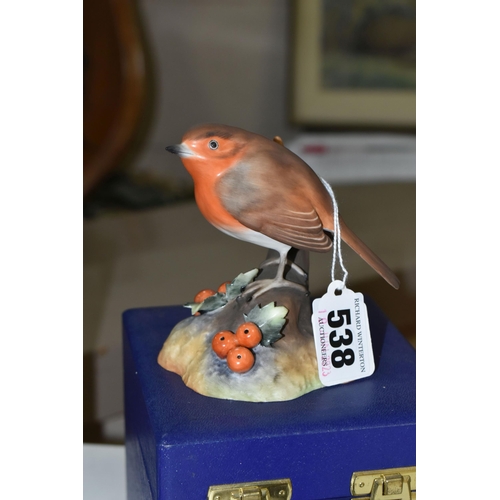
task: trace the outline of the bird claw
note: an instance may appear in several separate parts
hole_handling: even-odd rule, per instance
[[[308,288],[301,284],[284,279],[284,278],[279,277],[272,279],[264,279],[253,282],[246,287],[243,293],[245,295],[250,294],[250,300],[254,299],[262,295],[270,290],[280,288],[292,288],[297,289],[305,293],[308,293]]]

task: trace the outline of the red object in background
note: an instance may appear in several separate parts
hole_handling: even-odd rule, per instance
[[[309,144],[303,146],[303,153],[310,154],[325,154],[328,150],[327,146],[326,146],[322,144]]]

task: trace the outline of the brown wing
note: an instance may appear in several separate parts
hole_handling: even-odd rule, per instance
[[[332,241],[323,230],[323,226],[319,217],[314,208],[307,212],[303,211],[292,210],[283,207],[279,210],[273,211],[269,211],[269,219],[260,225],[260,229],[256,229],[258,222],[251,211],[246,219],[251,229],[258,230],[269,237],[296,248],[320,252],[326,252],[332,247]]]
[[[271,238],[296,248],[320,252],[327,252],[332,246],[331,238],[323,231],[323,223],[312,202],[310,194],[311,186],[309,167],[304,171],[300,160],[283,147],[276,145],[277,151],[271,147],[229,169],[220,179],[216,188],[224,207],[242,224]],[[300,163],[296,164],[295,157]]]
[[[300,249],[325,252],[332,248],[331,233],[333,229],[333,209],[330,197],[316,174],[299,158],[281,145],[266,140],[258,154],[253,155],[226,171],[220,179],[216,188],[224,207],[241,223],[247,227],[290,246]],[[399,288],[399,280],[386,264],[367,247],[345,224],[340,217],[342,239],[354,250],[393,287]]]

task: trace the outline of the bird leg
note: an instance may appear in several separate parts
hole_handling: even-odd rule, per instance
[[[307,287],[301,284],[285,279],[284,276],[285,269],[287,262],[287,256],[289,249],[282,249],[280,253],[278,268],[274,279],[264,279],[255,281],[246,287],[245,294],[250,293],[255,298],[274,288],[294,288],[304,292],[308,291]],[[293,264],[297,269],[300,269],[300,273],[307,277],[307,274],[300,267]]]
[[[306,271],[292,261],[291,261],[286,258],[285,259],[285,265],[288,263],[291,269],[292,269],[298,273],[296,274],[298,274],[303,277],[307,277],[308,275]],[[274,264],[281,264],[281,260],[282,259],[278,258],[277,259],[269,260],[265,262],[264,266],[268,266]],[[283,275],[284,273],[284,268],[283,270]]]

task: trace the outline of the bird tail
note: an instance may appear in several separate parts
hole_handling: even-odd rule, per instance
[[[396,289],[399,289],[400,284],[399,280],[391,269],[364,243],[361,240],[345,223],[339,214],[341,234],[341,238],[346,243],[381,276],[392,286]]]

